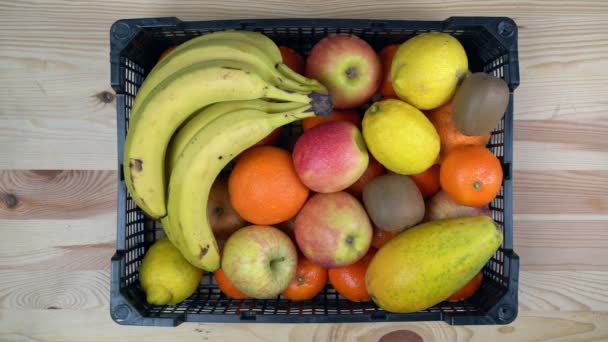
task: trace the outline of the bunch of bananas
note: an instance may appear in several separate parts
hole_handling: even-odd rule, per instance
[[[179,46],[158,63],[151,71],[140,88],[133,104],[124,151],[123,169],[128,190],[137,205],[153,218],[160,219],[168,237],[190,263],[207,271],[219,269],[219,250],[208,221],[206,207],[211,185],[222,169],[237,155],[268,135],[276,128],[300,119],[317,115],[328,116],[331,111],[331,100],[322,84],[296,73],[283,63],[279,49],[272,40],[262,34],[248,31],[222,31],[208,34],[192,39]]]

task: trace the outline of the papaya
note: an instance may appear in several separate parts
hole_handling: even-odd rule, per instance
[[[371,262],[366,273],[366,286],[374,302],[384,310],[397,313],[408,313],[426,309],[444,300],[461,288],[480,271],[502,243],[502,235],[490,217],[486,216],[456,218],[433,221],[417,225],[399,234],[378,250]]]

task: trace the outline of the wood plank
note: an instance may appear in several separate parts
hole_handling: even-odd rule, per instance
[[[42,309],[83,310],[109,306],[110,280],[109,269],[80,271],[81,270],[22,270],[16,269],[0,269],[0,309]],[[519,294],[520,310],[527,311],[608,311],[608,300],[605,295],[608,291],[608,272],[578,271],[522,271],[520,275],[520,290]]]
[[[522,312],[512,325],[504,326],[450,326],[443,322],[348,324],[277,324],[273,325],[244,323],[238,324],[201,323],[183,324],[175,328],[145,328],[130,326],[119,326],[111,321],[107,309],[75,310],[0,310],[0,340],[11,340],[78,341],[78,342],[115,340],[126,341],[164,341],[171,340],[188,341],[245,340],[253,342],[262,341],[354,341],[403,341],[403,339],[380,339],[390,333],[398,330],[402,337],[406,334],[418,341],[550,341],[596,341],[608,339],[608,314],[595,312],[572,312],[542,311]]]
[[[603,214],[608,213],[608,171],[515,171],[513,179],[513,205],[515,214],[554,214],[575,213]]]
[[[515,250],[520,257],[521,270],[571,270],[575,271],[588,270],[608,271],[608,251],[605,247],[608,243],[608,220],[585,220],[580,218],[576,220],[558,220],[554,218],[540,221],[530,221],[514,220],[514,236]]]
[[[88,216],[115,210],[116,196],[116,172],[112,171],[0,171],[0,217],[12,219],[53,218],[75,218]],[[520,214],[604,214],[608,213],[608,171],[514,171],[514,214]]]
[[[6,219],[61,218],[75,218],[84,217],[116,210],[116,194],[117,180],[115,171],[84,171],[80,170],[64,171],[55,170],[43,171],[0,171],[0,218]]]
[[[109,270],[110,258],[115,253],[116,225],[116,216],[114,212],[90,217],[83,219],[55,220],[0,220],[0,225],[4,234],[11,239],[0,239],[0,270],[11,269],[30,271],[37,271],[52,270],[56,271],[95,270]]]
[[[240,0],[233,0],[216,5],[183,0],[173,3],[170,10],[160,1],[139,0],[127,3],[113,1],[109,4],[86,2],[78,9],[62,1],[49,1],[33,6],[27,2],[6,2],[0,17],[0,29],[3,48],[0,58],[0,169],[91,169],[112,170],[116,168],[116,142],[115,113],[113,103],[102,103],[97,95],[109,90],[108,56],[108,29],[112,22],[128,13],[139,16],[154,16],[177,15],[184,19],[264,17],[366,17],[404,19],[443,19],[452,15],[485,15],[498,13],[515,18],[520,26],[520,66],[522,81],[515,100],[516,120],[566,120],[570,122],[606,122],[606,91],[604,85],[608,79],[608,62],[602,57],[608,54],[607,29],[605,24],[606,4],[599,2],[576,3],[577,15],[572,17],[564,4],[541,10],[546,3],[536,2],[513,5],[497,2],[489,6],[457,1],[407,4],[397,1],[369,4],[355,2],[345,6],[327,6],[326,2],[313,1],[302,4],[297,1],[242,4]],[[560,163],[553,163],[551,169],[567,170],[581,168],[580,160],[591,160],[585,164],[599,170],[607,155],[601,152],[576,158],[576,148],[571,147],[572,140],[549,146],[549,157],[562,156]],[[516,151],[521,169],[538,169],[550,164],[538,162],[538,145],[521,145]],[[83,17],[83,13],[98,13],[95,18]]]
[[[105,270],[94,270],[90,271],[80,270],[67,271],[45,270],[34,271],[30,270],[12,270],[0,269],[0,308],[16,310],[20,309],[79,310],[86,310],[94,308],[107,308],[109,304],[110,284],[110,273],[109,268]]]
[[[519,170],[608,170],[608,139],[604,138],[608,135],[608,122],[592,122],[588,121],[580,122],[561,120],[514,120],[514,169]]]

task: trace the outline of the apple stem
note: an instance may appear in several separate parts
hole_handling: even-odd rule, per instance
[[[346,74],[349,79],[352,79],[356,77],[357,75],[356,69],[352,67],[348,67],[346,71]]]

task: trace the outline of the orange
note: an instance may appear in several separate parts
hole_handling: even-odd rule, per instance
[[[349,300],[356,302],[371,301],[371,297],[368,292],[365,281],[365,276],[370,262],[375,254],[375,249],[370,249],[366,255],[358,261],[350,265],[331,269],[328,270],[329,280],[338,293]]]
[[[431,122],[439,135],[441,148],[440,153],[442,159],[453,149],[456,147],[466,145],[472,145],[485,146],[489,140],[491,135],[490,133],[480,136],[468,136],[459,131],[457,127],[454,124],[452,118],[452,101],[449,102],[435,109],[425,112]]]
[[[174,47],[170,47],[165,50],[164,50],[160,56],[158,61],[162,60],[165,57],[176,48]]]
[[[487,205],[495,198],[499,191],[502,183],[503,173],[500,161],[487,149],[481,146],[475,146],[471,145],[458,147],[451,151],[446,157],[440,169],[440,183],[442,188],[452,200],[459,204],[467,206],[475,207]]]
[[[214,272],[215,278],[219,288],[227,297],[234,299],[245,299],[249,297],[239,290],[230,282],[221,268]]]
[[[380,58],[383,70],[383,79],[380,88],[380,93],[385,97],[395,97],[396,94],[393,88],[392,83],[390,72],[393,58],[399,47],[398,43],[384,47],[379,53],[379,58]]]
[[[327,270],[319,265],[315,264],[303,256],[299,254],[295,277],[290,283],[287,289],[282,292],[282,295],[291,300],[298,301],[307,300],[312,298],[318,294],[324,287],[327,282]]]
[[[427,197],[433,195],[439,190],[440,186],[439,173],[440,175],[440,169],[439,165],[434,165],[430,167],[430,168],[423,172],[418,174],[410,175],[410,178],[415,182],[419,189],[423,197]]]
[[[361,120],[359,114],[356,110],[344,110],[342,111],[334,111],[329,117],[325,118],[317,116],[306,118],[302,121],[302,125],[304,132],[320,124],[328,122],[339,121],[347,121],[351,122],[361,129]]]
[[[305,61],[303,57],[294,50],[288,47],[282,46],[279,49],[283,59],[283,63],[296,72],[302,75],[305,71]]]
[[[481,285],[483,280],[483,276],[482,272],[480,272],[464,286],[449,297],[446,301],[461,301],[469,298],[479,289]]]
[[[394,237],[400,233],[400,231],[392,232],[388,232],[383,230],[379,228],[374,225],[373,228],[373,232],[371,245],[375,248],[379,249],[390,240]]]
[[[362,196],[363,190],[366,184],[373,179],[385,173],[385,168],[374,158],[370,154],[368,166],[364,172],[359,179],[348,188],[345,190],[354,196],[360,199]]]
[[[229,178],[228,188],[231,201],[234,208],[241,217],[247,221],[259,225],[271,225],[286,221],[295,216],[307,199],[310,190],[300,181],[294,168],[291,155],[285,150],[272,146],[259,146],[250,149],[240,155]]]

